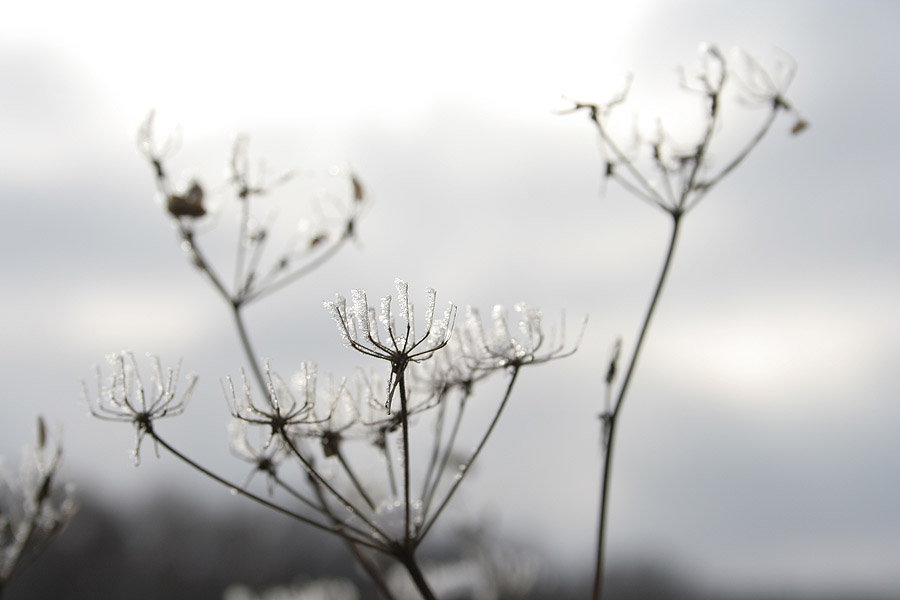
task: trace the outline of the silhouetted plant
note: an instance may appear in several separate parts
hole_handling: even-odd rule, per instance
[[[363,290],[352,290],[350,303],[340,294],[325,304],[347,346],[366,357],[387,362],[381,370],[359,369],[344,379],[319,374],[314,362],[304,362],[292,380],[285,380],[254,352],[241,310],[248,305],[295,282],[325,262],[356,234],[357,221],[366,203],[366,192],[354,172],[338,169],[331,172],[344,178],[343,197],[329,195],[320,207],[319,217],[265,268],[263,258],[278,222],[257,216],[257,199],[298,174],[290,171],[267,182],[264,170],[251,175],[245,138],[234,144],[228,181],[239,217],[233,264],[233,282],[228,284],[203,247],[203,236],[218,213],[198,180],[173,185],[165,163],[176,146],[172,139],[159,148],[153,140],[151,115],[140,129],[139,146],[153,168],[156,184],[186,254],[231,309],[249,371],[222,382],[231,416],[231,452],[251,466],[244,484],[236,484],[194,461],[167,441],[157,429],[157,420],[182,413],[195,386],[195,376],[188,377],[185,392],[177,396],[179,368],[164,371],[157,358],[152,359],[152,382],[145,390],[134,356],[125,352],[109,357],[113,373],[105,378],[98,369],[96,393],[83,389],[93,414],[101,419],[131,423],[136,429],[135,460],[145,438],[236,493],[291,518],[340,538],[386,599],[406,594],[377,560],[389,556],[422,598],[437,597],[416,553],[480,455],[504,411],[522,369],[570,355],[577,348],[565,345],[563,321],[555,334],[546,334],[540,311],[520,303],[510,310],[495,306],[487,328],[476,309],[467,308],[460,319],[454,303],[438,313],[436,291],[425,291],[425,309],[420,326],[405,281],[395,280],[397,297],[384,296],[374,308]],[[704,46],[699,74],[682,85],[699,99],[703,121],[696,139],[679,142],[660,125],[650,137],[636,130],[628,143],[614,137],[609,124],[613,111],[627,101],[627,89],[605,104],[575,103],[567,112],[586,112],[598,134],[604,156],[604,177],[670,217],[672,228],[663,266],[621,377],[618,364],[624,346],[617,340],[606,368],[601,440],[604,456],[593,598],[603,595],[607,506],[616,426],[674,254],[682,220],[755,149],[782,112],[795,117],[790,133],[796,134],[809,127],[783,95],[793,73],[792,65],[779,80],[744,53],[729,62],[715,46]],[[709,160],[719,133],[725,92],[735,86],[746,103],[764,106],[767,112],[755,132],[718,168]],[[470,401],[483,380],[506,377],[495,411],[472,448],[463,449],[458,437]],[[264,491],[252,491],[254,474]]]
[[[50,440],[43,417],[37,417],[37,440],[33,447],[27,447],[23,453],[23,463],[18,475],[0,470],[0,598],[3,598],[6,587],[11,578],[42,551],[52,539],[60,533],[73,516],[76,508],[72,485],[61,481],[62,448],[60,442]]]
[[[197,378],[189,375],[184,394],[177,396],[179,368],[164,370],[157,358],[152,358],[152,382],[145,390],[134,355],[124,352],[108,357],[113,371],[105,379],[98,368],[96,395],[84,384],[84,396],[96,418],[132,423],[136,430],[135,461],[145,438],[232,491],[280,513],[341,538],[385,598],[395,597],[375,555],[390,556],[404,569],[422,598],[435,598],[415,555],[490,438],[522,368],[570,355],[576,348],[564,345],[564,322],[556,335],[545,335],[540,311],[521,304],[514,307],[518,329],[511,329],[509,311],[495,307],[492,326],[486,330],[476,309],[468,309],[463,324],[456,326],[457,307],[451,302],[441,315],[436,315],[436,291],[427,289],[423,328],[417,336],[415,312],[405,281],[396,280],[396,308],[390,295],[381,299],[379,312],[368,304],[366,292],[354,289],[350,306],[342,295],[325,304],[347,345],[361,354],[388,362],[386,376],[360,369],[351,378],[320,377],[315,363],[305,361],[290,383],[255,356],[241,312],[246,305],[293,282],[323,262],[355,233],[355,223],[366,195],[360,181],[350,172],[347,202],[333,201],[344,210],[337,231],[320,230],[281,256],[269,270],[260,269],[263,248],[275,223],[259,225],[250,203],[270,187],[250,180],[245,141],[239,140],[232,154],[230,179],[240,212],[234,284],[228,287],[201,246],[198,224],[211,216],[201,184],[193,179],[177,193],[170,182],[163,160],[172,151],[172,141],[158,149],[152,138],[152,114],[141,129],[140,146],[154,168],[156,182],[185,251],[217,292],[231,307],[250,374],[242,371],[238,379],[225,378],[222,385],[233,420],[231,452],[252,466],[243,486],[227,480],[185,455],[158,432],[157,420],[184,412]],[[463,450],[457,436],[468,401],[478,383],[495,373],[507,375],[506,385],[493,416],[473,449]],[[360,478],[359,457],[365,449],[384,466],[382,477],[370,469]],[[265,478],[266,494],[252,492],[249,481],[256,472]],[[414,425],[431,423],[424,442],[412,440]],[[285,475],[289,462],[296,473]]]
[[[604,455],[599,513],[599,526],[593,598],[598,599],[603,595],[604,555],[609,485],[616,428],[647,332],[673,258],[680,227],[684,217],[698,205],[718,183],[739,166],[769,131],[778,116],[786,112],[795,118],[790,133],[797,134],[808,128],[808,123],[797,112],[784,95],[794,75],[794,63],[788,63],[780,78],[774,77],[753,58],[738,50],[733,60],[727,60],[717,47],[703,44],[700,49],[701,65],[698,73],[689,81],[682,72],[682,88],[699,99],[704,117],[698,138],[686,142],[676,140],[659,124],[653,135],[647,138],[636,130],[628,147],[610,133],[608,122],[613,111],[627,101],[627,88],[606,104],[575,103],[568,112],[586,112],[598,134],[605,163],[605,178],[621,185],[629,194],[661,211],[671,219],[671,232],[664,262],[617,391],[612,390],[617,378],[621,340],[616,341],[607,369],[603,405],[601,443]],[[756,131],[730,159],[717,168],[710,159],[714,140],[719,138],[724,93],[733,86],[746,104],[762,105],[768,112]]]

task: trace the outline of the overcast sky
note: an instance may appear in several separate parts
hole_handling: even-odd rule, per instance
[[[894,2],[559,2],[526,8],[520,3],[457,2],[437,9],[418,2],[261,3],[216,6],[164,1],[143,4],[31,2],[7,7],[0,28],[0,265],[0,374],[4,383],[0,451],[14,465],[39,412],[63,426],[69,473],[82,488],[133,498],[168,480],[208,499],[221,493],[168,457],[131,468],[132,430],[85,417],[78,384],[109,351],[152,352],[202,374],[194,402],[183,419],[159,425],[192,452],[228,469],[225,407],[217,380],[243,365],[227,309],[183,258],[135,142],[137,127],[152,108],[161,134],[181,126],[183,146],[170,165],[179,178],[194,176],[221,193],[230,144],[237,133],[249,134],[251,151],[273,169],[348,167],[359,173],[373,199],[359,226],[359,243],[302,283],[247,310],[259,351],[286,373],[307,358],[344,373],[362,359],[343,348],[320,301],[361,286],[377,297],[393,292],[393,278],[402,276],[419,295],[430,285],[446,300],[483,307],[525,300],[553,319],[564,308],[572,323],[588,312],[592,323],[576,357],[524,372],[512,405],[458,504],[460,509],[585,571],[593,551],[600,458],[597,421],[604,360],[617,334],[630,350],[665,250],[667,219],[612,185],[603,195],[602,162],[594,132],[584,115],[557,116],[568,98],[602,103],[633,73],[633,103],[624,109],[646,124],[661,114],[673,128],[684,127],[676,67],[693,67],[700,42],[743,48],[768,66],[790,55],[799,67],[787,96],[813,126],[799,137],[790,136],[791,119],[779,121],[757,151],[685,221],[680,247],[621,422],[612,493],[610,547],[612,561],[646,556],[672,562],[711,582],[811,589],[844,585],[900,593],[900,443],[897,365],[900,359],[897,117],[900,5]],[[734,105],[722,133],[747,131],[764,113]],[[303,181],[283,193],[303,194]]]

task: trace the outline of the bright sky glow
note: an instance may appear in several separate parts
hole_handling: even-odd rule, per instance
[[[561,90],[582,91],[586,71],[601,74],[614,65],[613,56],[645,8],[644,2],[620,3],[610,6],[563,1],[536,11],[514,2],[461,2],[450,7],[416,2],[347,2],[224,4],[212,8],[208,3],[163,1],[141,6],[119,2],[57,3],[50,9],[44,4],[18,3],[0,29],[7,42],[49,44],[68,55],[106,88],[104,96],[131,122],[139,121],[152,105],[163,114],[174,113],[198,131],[217,128],[246,116],[275,120],[312,115],[323,119],[352,116],[409,117],[427,103],[445,95],[487,98],[520,106],[536,97],[553,99]],[[596,40],[596,52],[586,56],[572,42],[587,37]]]

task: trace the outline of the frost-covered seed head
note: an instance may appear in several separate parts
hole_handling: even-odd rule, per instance
[[[141,438],[152,428],[153,419],[181,414],[185,409],[198,378],[194,373],[187,377],[187,389],[176,402],[176,395],[180,369],[180,361],[174,369],[167,369],[164,376],[159,357],[151,356],[152,375],[149,391],[145,391],[144,384],[138,370],[136,359],[132,353],[124,351],[106,357],[113,370],[112,375],[104,382],[100,368],[96,368],[97,393],[92,402],[86,382],[82,382],[83,395],[92,415],[100,419],[133,423],[137,431],[137,438],[134,451],[135,464],[139,464],[139,450]]]
[[[397,317],[393,310],[392,296],[386,296],[381,299],[377,320],[375,308],[369,306],[366,293],[362,290],[352,290],[352,308],[348,309],[346,299],[338,294],[335,300],[324,302],[325,306],[335,320],[339,330],[346,344],[365,354],[394,362],[423,360],[448,342],[457,308],[450,302],[441,320],[436,322],[434,318],[436,299],[436,292],[430,288],[426,290],[427,307],[425,317],[425,334],[417,338],[415,331],[415,313],[413,303],[409,301],[408,285],[405,281],[398,279],[394,281],[397,291],[397,307],[401,323],[398,328]],[[379,333],[376,321],[380,322],[383,338]]]
[[[569,355],[576,349],[564,351],[564,338],[561,333],[557,344],[551,338],[551,348],[539,356],[538,352],[545,346],[546,338],[543,328],[541,310],[518,302],[513,308],[516,323],[515,334],[510,326],[510,314],[506,307],[497,304],[492,311],[492,326],[488,334],[483,326],[479,310],[468,306],[464,331],[461,336],[463,350],[468,360],[473,362],[483,369],[538,363]],[[565,327],[564,319],[559,330],[564,331]],[[554,331],[550,337],[555,338]]]

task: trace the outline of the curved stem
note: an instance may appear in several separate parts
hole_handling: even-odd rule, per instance
[[[336,527],[359,535],[363,537],[368,537],[370,533],[357,527],[348,524],[336,519],[330,509],[325,503],[320,490],[313,477],[309,477],[317,493],[320,504],[317,504],[301,494],[294,488],[278,477],[274,475],[273,480],[280,488],[312,509],[321,514],[328,517],[333,522]]]
[[[358,508],[335,489],[314,467],[310,461],[299,450],[290,437],[283,428],[279,433],[279,435],[293,455],[301,462],[309,475],[311,477],[326,490],[352,514],[356,516],[380,538],[386,543],[390,542],[391,538],[368,518]]]
[[[388,586],[376,563],[350,540],[344,539],[345,544],[359,564],[372,580],[378,590],[385,600],[396,600]],[[336,526],[341,526],[340,520],[331,512],[321,486],[317,480],[311,476],[309,476],[310,485],[312,486],[320,502],[324,508],[324,511]]]
[[[333,257],[346,242],[350,238],[350,234],[344,234],[315,258],[301,267],[280,279],[272,281],[271,283],[265,282],[260,284],[253,293],[247,293],[244,297],[244,301],[248,303],[253,302],[278,290],[301,278],[319,267]]]
[[[471,466],[479,455],[495,427],[510,397],[521,366],[514,366],[508,386],[503,398],[493,419],[483,437],[470,458],[462,467],[446,496],[427,523],[417,535],[417,543],[421,542],[432,527],[469,471]]]
[[[778,108],[773,108],[758,132],[748,143],[717,175],[706,181],[702,191],[693,198],[690,202],[685,205],[685,211],[693,209],[712,187],[718,183],[739,165],[743,162],[743,161],[765,136],[769,131],[777,116]]]
[[[159,436],[152,427],[148,426],[145,431],[153,440],[182,461],[215,481],[227,487],[235,493],[250,499],[275,511],[324,531],[331,533],[360,545],[383,551],[383,547],[375,543],[348,535],[345,531],[333,528],[294,512],[252,493],[214,473],[188,457],[176,449]]]
[[[676,211],[670,213],[673,219],[673,226],[665,260],[658,279],[656,287],[647,311],[621,387],[611,411],[607,417],[604,455],[604,464],[601,479],[601,489],[599,523],[597,542],[597,555],[592,599],[598,600],[602,597],[604,574],[606,523],[613,449],[617,420],[624,402],[643,342],[645,338],[673,258],[682,213]]]

